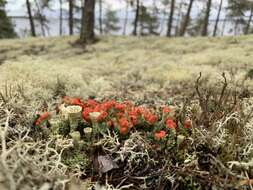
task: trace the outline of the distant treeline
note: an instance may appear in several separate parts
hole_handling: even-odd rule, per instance
[[[81,34],[85,27],[85,23],[94,29],[96,35],[112,34],[121,35],[139,35],[141,36],[152,35],[173,37],[178,36],[214,36],[248,34],[253,33],[252,21],[253,17],[253,2],[248,0],[119,0],[122,4],[124,8],[119,11],[111,9],[109,2],[105,0],[26,0],[25,3],[24,17],[11,17],[17,33],[21,36],[25,36],[29,35],[33,36],[66,35],[72,35],[77,33]],[[57,18],[52,18],[47,12],[52,11]],[[4,13],[4,0],[0,0],[2,9]],[[58,5],[57,12],[51,9]],[[0,21],[7,18],[2,18],[0,13]]]

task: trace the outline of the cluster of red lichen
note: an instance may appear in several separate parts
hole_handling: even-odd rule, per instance
[[[83,101],[79,98],[64,97],[63,102],[68,105],[76,105],[82,107],[82,116],[85,121],[91,123],[92,121],[91,114],[95,112],[98,113],[96,118],[96,122],[101,123],[106,123],[109,128],[120,130],[119,131],[121,135],[126,135],[134,128],[138,125],[150,125],[150,126],[154,125],[158,122],[167,128],[163,130],[160,130],[154,134],[155,139],[160,140],[166,137],[169,130],[177,129],[178,125],[171,115],[173,111],[169,106],[165,106],[162,110],[162,114],[156,114],[152,111],[143,106],[136,106],[128,101],[123,102],[119,102],[112,100],[101,102],[99,102],[93,99],[88,99],[87,101]],[[49,113],[47,112],[40,116],[36,123],[38,125],[44,120],[49,119]],[[191,128],[191,122],[189,119],[185,121],[184,126],[186,128]],[[161,121],[159,121],[159,116],[161,116]]]
[[[50,113],[48,112],[44,112],[43,114],[39,115],[39,116],[35,122],[35,125],[39,126],[40,125],[45,121],[49,119],[50,117]]]
[[[64,97],[63,102],[69,105],[77,105],[82,107],[82,115],[85,121],[91,122],[90,113],[96,112],[100,113],[96,120],[98,122],[107,122],[108,127],[115,128],[119,129],[120,134],[124,135],[128,134],[130,130],[138,125],[142,124],[144,122],[150,125],[156,124],[159,120],[159,115],[162,115],[163,120],[165,126],[169,129],[175,129],[179,126],[170,114],[173,110],[169,106],[165,106],[162,110],[162,114],[155,114],[150,110],[143,106],[136,106],[128,101],[123,102],[119,102],[112,100],[102,102],[98,102],[92,99],[82,102],[80,98],[76,98]],[[168,131],[161,130],[155,133],[155,138],[158,140],[166,137]],[[184,128],[191,128],[191,120],[187,119],[184,124]]]

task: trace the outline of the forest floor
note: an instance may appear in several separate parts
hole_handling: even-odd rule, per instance
[[[160,37],[104,37],[96,44],[83,48],[75,44],[77,37],[45,38],[34,38],[18,40],[0,40],[0,122],[1,130],[0,189],[28,189],[32,187],[41,188],[70,189],[79,188],[83,181],[91,186],[95,184],[96,189],[200,189],[211,188],[222,189],[227,188],[244,189],[252,189],[253,183],[252,161],[253,151],[253,101],[252,97],[253,87],[253,36],[242,36],[238,37],[208,38],[179,38],[171,39]],[[143,105],[153,111],[158,117],[159,124],[141,123],[140,130],[130,130],[127,138],[111,131],[99,131],[95,139],[88,143],[86,137],[82,137],[83,147],[73,148],[67,153],[56,146],[59,141],[67,146],[70,137],[48,136],[37,129],[29,129],[35,127],[33,121],[37,113],[54,110],[62,102],[62,98],[66,95],[70,97],[81,97],[83,106],[87,99],[94,98],[99,105],[108,100],[114,100],[121,103],[126,100],[132,101],[135,106]],[[167,116],[176,123],[177,127],[173,132],[163,128],[168,124],[162,124],[165,113],[158,111],[166,105],[177,113]],[[113,168],[108,172],[103,172],[101,168],[95,169],[94,163],[98,158],[103,163],[117,163],[117,169]],[[152,134],[163,129],[168,133],[166,140],[150,138]],[[191,120],[190,129],[183,129],[186,118]],[[86,126],[94,128],[94,123],[85,122]],[[154,128],[145,131],[142,127],[147,125]],[[104,186],[97,187],[96,181],[100,181]],[[20,165],[12,163],[16,160],[20,160]],[[103,128],[105,123],[99,123]],[[42,157],[37,156],[43,153]]]
[[[138,93],[124,92],[124,96],[129,94],[129,98],[142,98],[145,92],[154,92],[169,88],[171,84],[184,83],[190,84],[194,81],[200,72],[206,77],[210,76],[214,81],[220,78],[223,71],[237,79],[245,76],[245,73],[252,67],[253,53],[253,36],[243,37],[207,38],[186,38],[172,39],[151,37],[147,38],[121,37],[108,37],[104,38],[98,43],[89,47],[85,50],[71,45],[75,42],[76,38],[64,37],[60,38],[15,40],[1,40],[0,57],[1,64],[0,77],[1,83],[9,82],[14,83],[20,83],[33,89],[33,94],[37,96],[39,94],[45,98],[51,91],[53,87],[57,82],[57,77],[66,84],[67,95],[86,97],[93,95],[99,96],[112,93],[115,95],[122,92],[117,90],[127,85],[141,85],[141,92],[138,88]]]

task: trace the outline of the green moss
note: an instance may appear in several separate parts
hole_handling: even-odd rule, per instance
[[[189,175],[189,177],[185,177],[185,176],[181,178],[178,179],[180,179],[180,183],[178,184],[180,184],[178,188],[179,189],[195,190],[199,190],[203,188],[202,186],[201,188],[201,185],[193,180]]]
[[[68,157],[63,158],[63,163],[70,167],[71,168],[75,168],[77,165],[80,166],[81,170],[85,170],[91,163],[91,162],[88,157],[84,154],[81,153],[77,151],[74,152],[70,155],[66,156]]]
[[[58,128],[58,132],[60,135],[67,136],[70,132],[70,124],[68,120],[60,122]]]
[[[253,69],[251,69],[247,72],[246,77],[246,78],[250,78],[252,81],[253,77]]]

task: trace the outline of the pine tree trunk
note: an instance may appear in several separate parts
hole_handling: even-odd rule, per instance
[[[103,26],[102,23],[103,25],[102,14],[102,0],[99,0],[99,28],[101,36],[103,33]]]
[[[175,29],[176,33],[175,31],[176,35],[177,36],[178,36],[180,31],[179,31],[181,23],[182,14],[183,4],[184,4],[183,0],[181,0],[179,6],[179,10],[177,16],[176,31]]]
[[[171,2],[170,11],[170,15],[168,21],[167,36],[167,37],[171,37],[172,26],[173,24],[173,20],[175,5],[175,0],[172,0]]]
[[[84,3],[82,17],[82,24],[81,29],[80,42],[84,44],[89,43],[93,43],[95,40],[94,26],[95,22],[95,0],[84,0]]]
[[[30,25],[31,33],[33,37],[36,37],[36,32],[33,18],[31,9],[31,5],[29,1],[30,0],[26,0],[26,5],[28,13]]]
[[[62,0],[59,0],[60,7],[60,11],[59,26],[59,31],[60,37],[62,35],[63,31],[63,11],[62,4]]]
[[[38,14],[41,27],[42,36],[46,37],[44,36],[46,36],[44,25],[44,21],[41,9],[40,10],[40,6],[37,0],[35,0],[35,3],[38,10]]]
[[[133,35],[136,36],[137,35],[137,31],[139,20],[139,14],[140,4],[139,0],[136,0],[136,12],[135,16],[134,25]]]
[[[69,0],[69,22],[68,20],[69,24],[69,35],[73,35],[73,31],[74,21],[73,16],[74,4],[74,0]]]
[[[220,3],[218,12],[216,20],[214,29],[213,33],[213,37],[215,37],[217,32],[219,22],[220,18],[221,10],[222,10],[223,0],[221,0]]]
[[[204,22],[203,28],[201,34],[203,36],[207,36],[208,34],[208,30],[209,20],[211,8],[212,2],[212,0],[209,0],[207,1],[206,10]]]
[[[184,36],[190,20],[190,16],[194,0],[190,0],[189,7],[188,5],[187,13],[185,17],[185,19],[182,25],[180,32],[180,36]]]
[[[126,9],[124,22],[123,31],[123,35],[126,35],[126,30],[128,22],[128,13],[129,5],[128,0],[126,0]]]
[[[245,35],[249,34],[249,32],[252,20],[253,16],[253,8],[251,8],[251,10],[248,22],[247,21],[247,25],[245,31]]]

